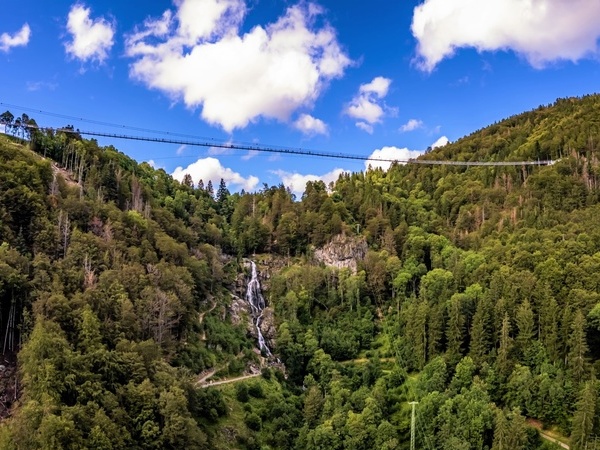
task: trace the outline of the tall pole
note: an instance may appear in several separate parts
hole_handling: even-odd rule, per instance
[[[411,435],[410,450],[415,450],[415,427],[416,423],[415,408],[418,403],[419,402],[413,401],[408,403],[412,406],[411,421]]]

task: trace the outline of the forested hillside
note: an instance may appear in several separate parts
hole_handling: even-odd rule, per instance
[[[188,177],[180,184],[165,173],[71,132],[57,133],[23,126],[36,124],[27,116],[1,115],[10,136],[0,136],[0,327],[5,365],[2,374],[0,449],[198,448],[409,449],[410,401],[416,401],[417,449],[553,449],[552,435],[576,449],[592,449],[600,435],[600,385],[595,375],[600,369],[600,187],[599,182],[600,96],[566,99],[508,119],[424,155],[421,159],[471,161],[555,160],[548,166],[494,166],[480,167],[400,165],[341,176],[333,186],[311,181],[300,200],[283,186],[266,187],[255,193],[230,193],[224,183],[216,187]],[[257,340],[232,312],[232,294],[238,295],[247,273],[244,256],[258,261],[276,328],[272,360],[256,352]],[[340,234],[369,247],[356,269],[325,267],[314,253]],[[195,383],[200,374],[212,370],[224,380],[240,375],[250,366],[262,367],[262,376],[215,386]],[[279,357],[286,369],[271,367]]]

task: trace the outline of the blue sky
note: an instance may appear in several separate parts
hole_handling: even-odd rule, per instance
[[[71,124],[80,129],[141,135],[144,133],[47,115],[35,110],[91,120],[196,136],[221,142],[248,143],[399,159],[415,156],[434,143],[452,141],[510,115],[553,102],[557,98],[598,92],[599,72],[600,2],[593,0],[492,0],[338,1],[302,2],[265,0],[87,1],[83,2],[30,0],[0,15],[0,109],[29,114],[43,127]],[[251,190],[282,182],[301,195],[305,181],[319,177],[329,183],[343,170],[354,171],[366,169],[361,162],[212,149],[99,138],[100,144],[111,144],[139,161],[149,161],[180,178],[188,171],[195,181],[225,178],[231,190]]]

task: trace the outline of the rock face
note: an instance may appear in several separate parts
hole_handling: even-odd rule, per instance
[[[251,316],[250,306],[246,300],[236,295],[232,294],[232,298],[230,306],[227,309],[228,314],[230,315],[232,324],[235,325],[246,325],[247,329],[249,333],[255,335],[256,333],[252,323]]]
[[[269,347],[272,348],[275,346],[276,330],[275,324],[274,311],[272,307],[266,307],[263,311],[263,319],[260,326],[261,331]]]
[[[314,255],[316,260],[325,264],[326,266],[335,267],[339,269],[346,268],[350,269],[355,274],[357,270],[357,261],[364,259],[368,249],[368,245],[364,237],[354,237],[341,234],[333,237],[331,241],[322,248],[315,250]]]

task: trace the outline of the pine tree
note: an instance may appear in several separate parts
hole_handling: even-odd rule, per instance
[[[428,346],[427,355],[428,359],[432,359],[440,353],[440,349],[444,334],[444,308],[443,304],[435,304],[429,307],[428,324]]]
[[[512,340],[510,337],[510,320],[507,312],[505,314],[502,325],[500,336],[500,342],[496,364],[500,373],[504,376],[508,376],[510,373],[510,361],[509,357],[512,345]]]
[[[579,399],[576,406],[576,411],[573,417],[571,439],[572,448],[575,450],[583,450],[587,448],[589,437],[593,429],[597,397],[598,394],[595,379],[585,383],[580,393]]]
[[[230,193],[223,178],[221,178],[218,190],[217,189],[216,199],[219,204],[225,202],[230,195]]]
[[[412,362],[411,367],[412,368],[421,370],[425,365],[427,360],[427,335],[426,330],[428,311],[428,306],[427,302],[414,299],[407,306],[405,311],[406,317],[405,338],[406,336],[406,357]]]
[[[193,188],[193,182],[192,178],[190,174],[186,173],[182,181],[182,184],[191,188]]]
[[[485,296],[479,300],[473,319],[471,330],[470,355],[476,364],[481,364],[486,358],[491,348],[491,337],[492,308],[490,300]]]
[[[558,305],[553,296],[545,299],[540,305],[540,319],[539,330],[540,338],[550,357],[553,362],[557,362],[560,357],[559,353],[558,342]]]
[[[417,308],[415,320],[416,334],[417,338],[415,341],[415,351],[417,358],[417,366],[420,370],[424,367],[427,361],[427,339],[426,326],[429,313],[429,307],[428,303],[424,301],[420,301]]]
[[[568,365],[569,343],[571,339],[571,329],[573,322],[574,313],[571,307],[568,306],[563,308],[560,320],[559,334],[558,345],[560,358],[563,360],[565,365]]]
[[[586,338],[586,320],[581,310],[577,310],[571,326],[571,334],[569,340],[568,367],[571,371],[574,381],[581,382],[586,371],[586,356],[588,349]]]
[[[510,437],[510,430],[508,421],[504,413],[501,409],[496,409],[495,413],[494,428],[494,436],[493,441],[492,450],[512,450],[509,443]]]
[[[529,301],[526,299],[519,307],[516,314],[516,321],[518,329],[517,343],[521,352],[525,353],[526,349],[530,346],[534,335],[534,315]]]
[[[447,350],[448,359],[452,365],[460,360],[462,356],[462,351],[464,327],[465,318],[461,311],[461,299],[458,293],[451,298],[448,304],[448,322],[446,330]]]
[[[526,432],[527,426],[525,418],[520,412],[518,408],[515,408],[509,415],[510,420],[509,437],[509,448],[513,450],[520,450],[524,449],[527,442],[527,434]]]
[[[304,418],[307,424],[312,427],[317,423],[322,412],[324,401],[323,397],[320,390],[318,386],[314,385],[309,388],[306,394],[304,402],[304,407],[303,412]]]
[[[206,192],[211,196],[209,197],[214,197],[214,190],[213,185],[211,180],[209,180],[206,186]]]

